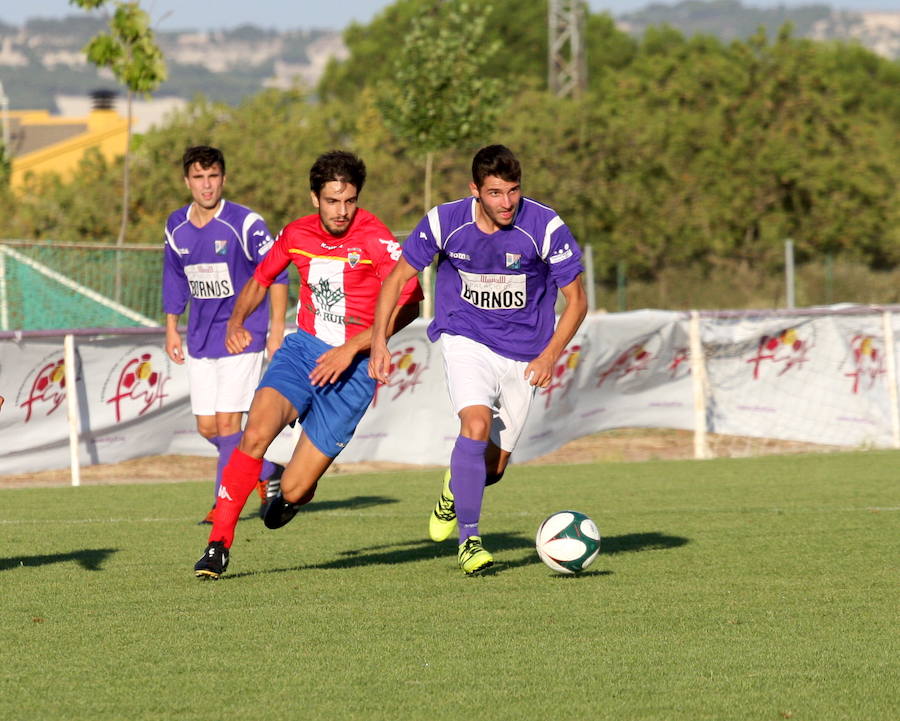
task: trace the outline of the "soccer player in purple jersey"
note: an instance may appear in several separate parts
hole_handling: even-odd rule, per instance
[[[218,497],[224,467],[240,440],[243,414],[248,411],[259,379],[266,350],[270,357],[280,347],[284,334],[288,289],[286,271],[277,278],[269,293],[272,303],[264,302],[244,323],[253,340],[241,354],[233,355],[225,348],[226,328],[238,294],[274,242],[262,216],[245,207],[223,199],[225,160],[220,150],[207,146],[189,147],[183,157],[184,181],[193,201],[172,213],[166,222],[163,277],[163,306],[166,317],[166,353],[175,364],[187,363],[192,410],[196,418],[198,432],[218,449],[218,460],[214,499]],[[277,480],[282,467],[266,461],[260,479],[260,495],[263,503],[277,493]],[[186,355],[177,323],[189,303]],[[211,510],[201,523],[211,523]]]
[[[402,285],[437,258],[434,318],[427,331],[430,340],[440,343],[451,404],[461,423],[438,502],[429,519],[430,538],[442,542],[459,526],[458,563],[465,574],[475,574],[493,565],[493,556],[483,547],[479,526],[484,487],[501,479],[523,428],[536,388],[550,385],[555,364],[584,319],[587,309],[580,249],[567,226],[552,209],[521,194],[521,166],[512,152],[502,144],[484,147],[473,157],[471,196],[432,208],[406,239],[401,260],[382,286],[376,311],[369,367],[370,376],[386,383],[391,364],[384,331]],[[555,313],[557,291],[562,293],[566,305],[557,324]]]

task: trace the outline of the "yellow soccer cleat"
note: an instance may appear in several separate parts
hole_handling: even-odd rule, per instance
[[[459,546],[458,561],[460,567],[466,575],[474,575],[485,570],[493,565],[493,556],[482,546],[482,541],[480,536],[470,536]]]
[[[441,494],[429,518],[429,537],[436,542],[441,542],[448,538],[457,529],[457,519],[455,511],[454,497],[450,489],[450,473],[449,468],[444,475]]]

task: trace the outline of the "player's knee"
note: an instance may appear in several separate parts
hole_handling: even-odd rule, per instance
[[[241,438],[239,446],[241,451],[253,457],[262,457],[273,439],[269,434],[262,431],[251,423],[244,431]]]
[[[488,440],[490,432],[490,421],[476,416],[468,418],[461,424],[460,435],[474,440],[481,441]]]
[[[198,424],[197,429],[198,433],[206,440],[211,440],[219,435],[217,428],[214,424],[212,425],[202,424]]]
[[[308,488],[304,490],[301,485],[293,488],[282,488],[282,495],[286,501],[302,506],[310,502],[314,497],[317,487],[317,481]]]

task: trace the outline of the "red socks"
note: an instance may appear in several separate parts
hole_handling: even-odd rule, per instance
[[[208,542],[223,541],[227,549],[233,544],[235,528],[246,501],[255,488],[260,477],[263,461],[252,457],[236,448],[224,470],[213,516],[213,525]]]

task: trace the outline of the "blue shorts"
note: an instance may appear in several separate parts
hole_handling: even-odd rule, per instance
[[[358,354],[336,383],[314,387],[308,378],[316,364],[316,359],[333,347],[304,331],[299,330],[285,337],[283,344],[273,357],[258,387],[272,387],[290,401],[299,414],[297,421],[318,450],[328,457],[335,458],[351,439],[358,424],[374,396],[376,381],[368,376],[368,356]]]

